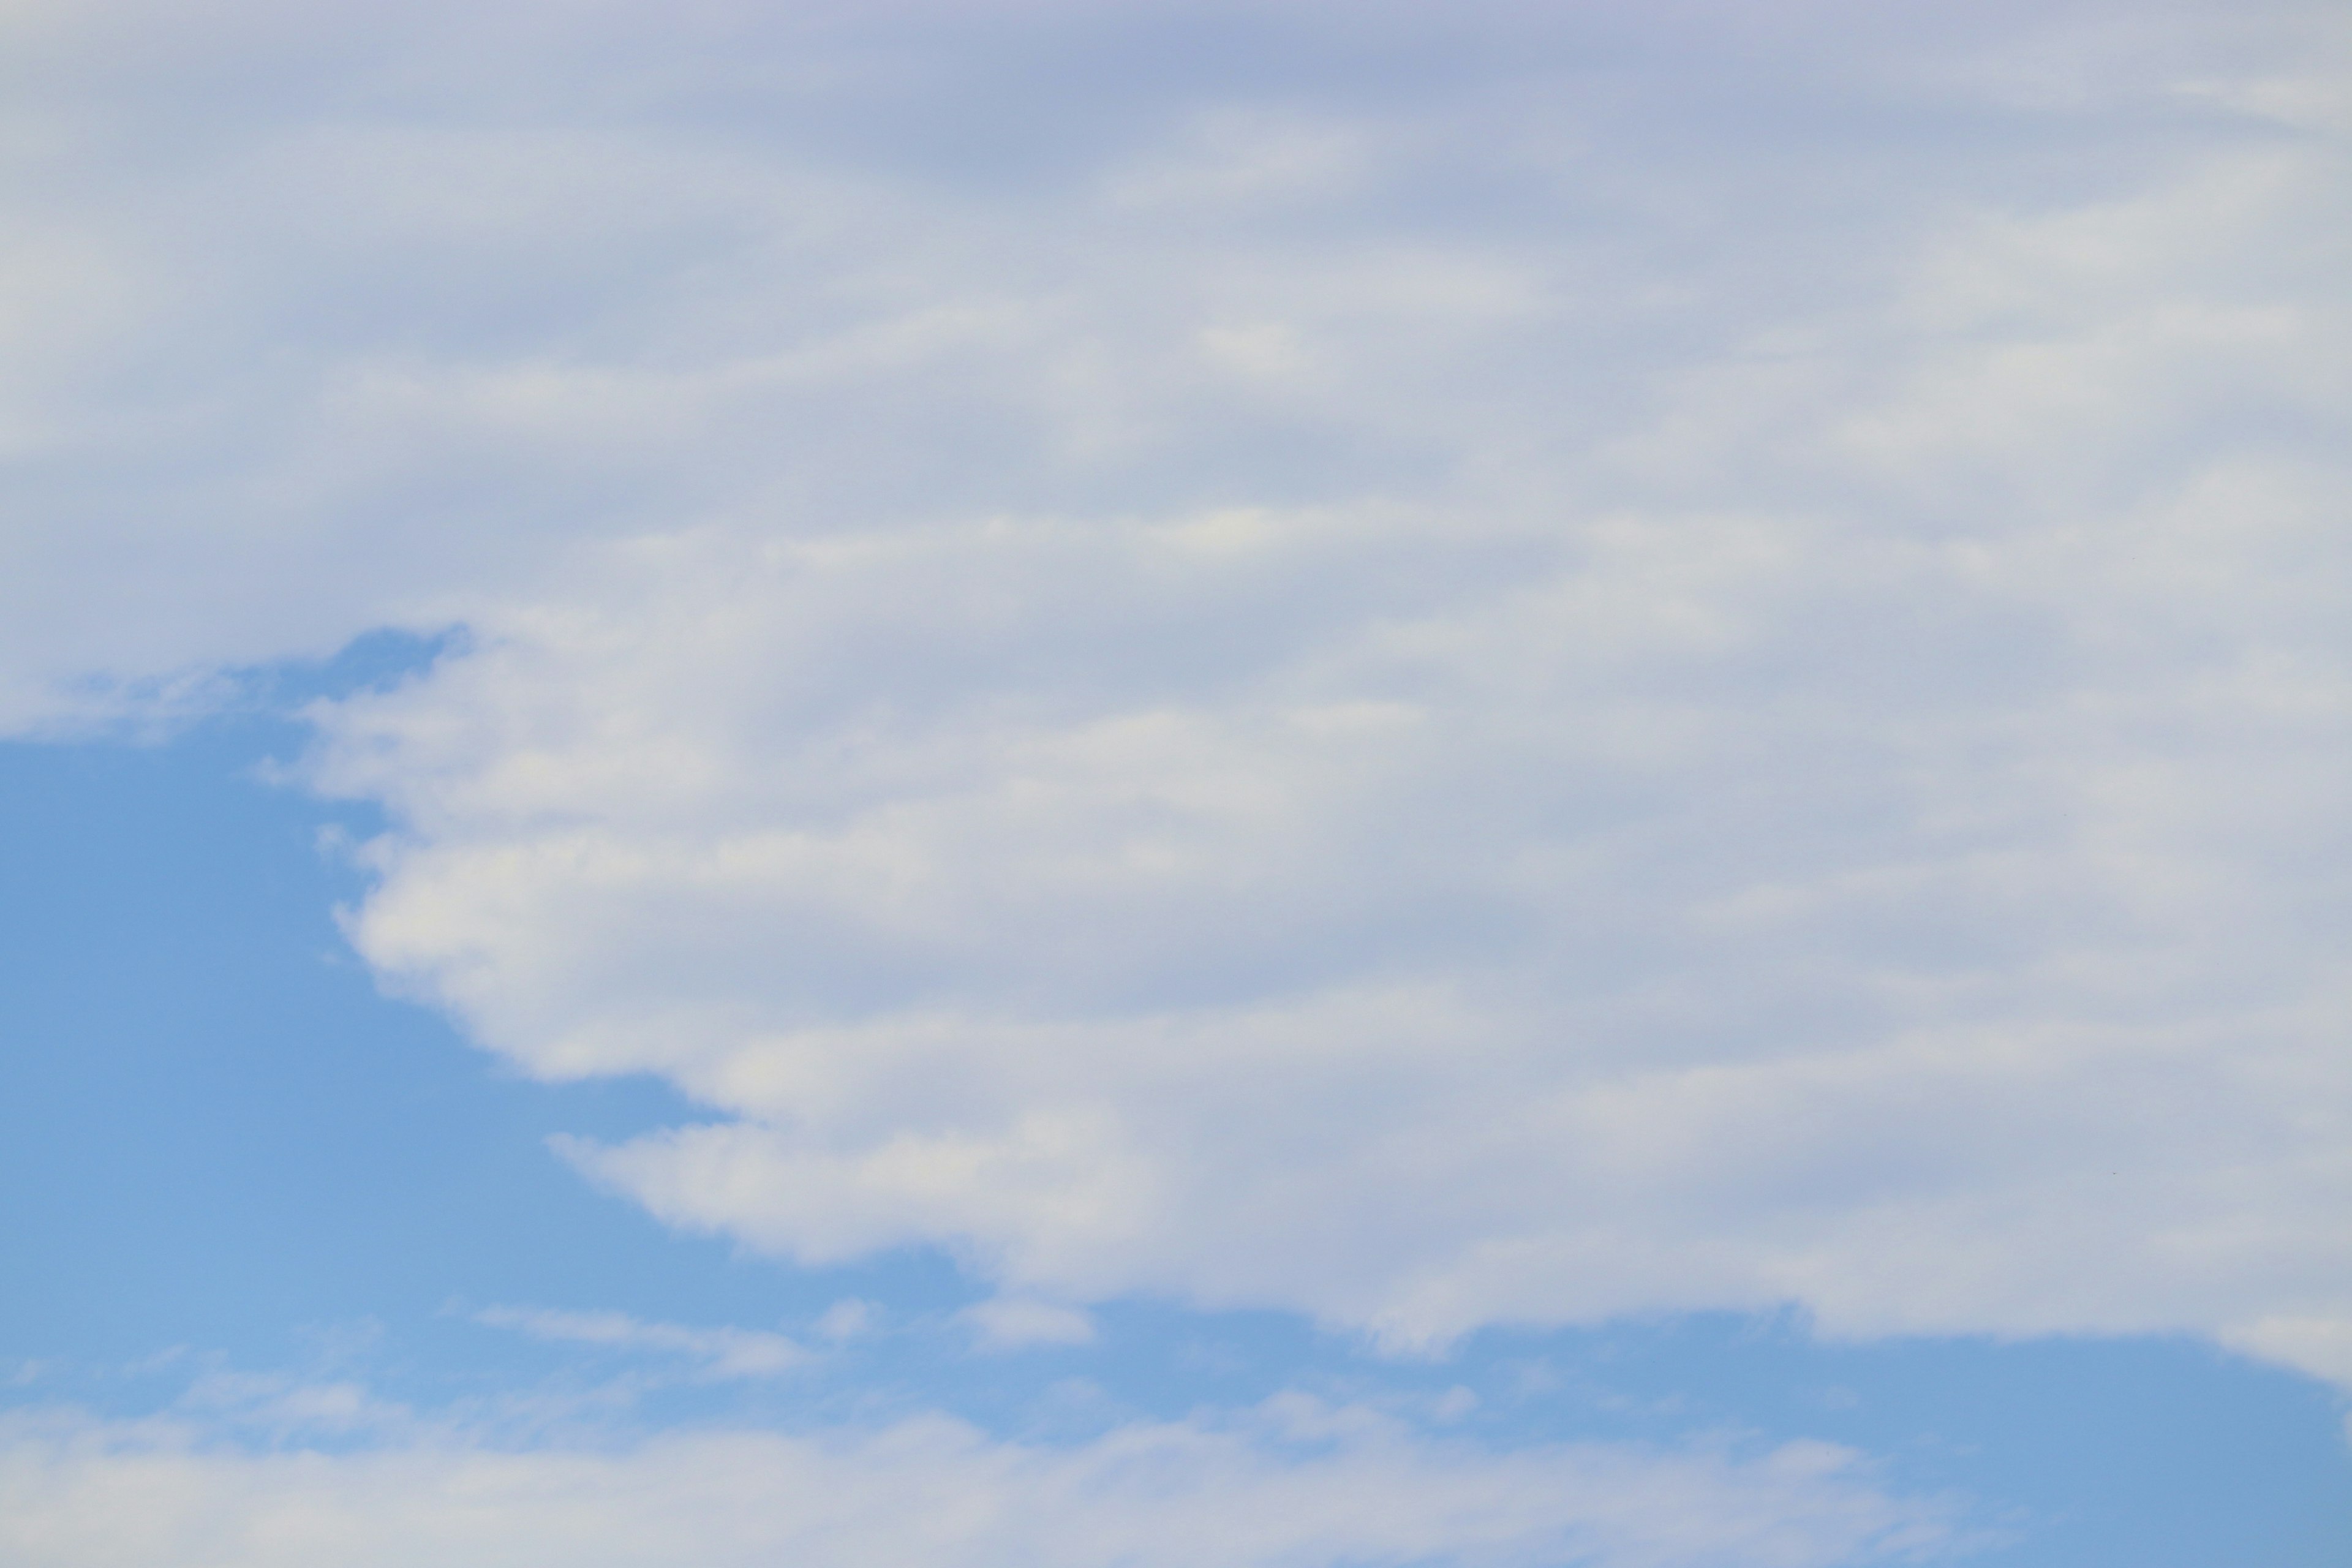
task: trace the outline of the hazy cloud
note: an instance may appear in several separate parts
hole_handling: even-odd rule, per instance
[[[488,1326],[516,1331],[541,1340],[601,1346],[682,1357],[698,1363],[700,1374],[714,1379],[769,1377],[797,1370],[812,1359],[809,1352],[784,1334],[730,1327],[702,1328],[642,1321],[614,1311],[580,1312],[500,1306],[474,1313],[475,1320]]]
[[[1097,1336],[1092,1316],[1081,1310],[1050,1302],[1015,1298],[996,1298],[972,1305],[957,1316],[973,1329],[982,1348],[1003,1351],[1034,1345],[1071,1345],[1091,1343]]]
[[[1125,1426],[1069,1448],[997,1441],[950,1419],[926,1416],[878,1430],[792,1436],[740,1431],[684,1432],[625,1444],[504,1449],[446,1435],[362,1449],[241,1448],[187,1425],[23,1414],[0,1423],[0,1552],[19,1568],[67,1568],[132,1561],[152,1568],[365,1568],[422,1562],[623,1565],[929,1563],[957,1565],[1228,1564],[1591,1564],[1595,1568],[1808,1568],[1929,1557],[1958,1541],[1948,1507],[1886,1497],[1848,1452],[1797,1443],[1753,1457],[1582,1446],[1491,1454],[1423,1436],[1377,1413],[1292,1395],[1226,1418]]]

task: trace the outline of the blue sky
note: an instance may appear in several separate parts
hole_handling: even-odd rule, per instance
[[[290,6],[21,5],[0,14],[9,221],[0,227],[0,1555],[14,1563],[1113,1564],[2336,1564],[2352,1550],[2352,1059],[2346,1057],[2352,538],[2344,531],[2352,34],[2327,5],[1178,7],[912,4],[891,7],[421,6],[365,24]]]

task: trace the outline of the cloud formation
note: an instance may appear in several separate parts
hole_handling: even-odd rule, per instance
[[[1274,1305],[1423,1345],[1490,1323],[1798,1302],[1834,1332],[2201,1331],[2339,1378],[2352,1302],[2352,1068],[2344,1064],[2347,656],[2345,36],[2325,9],[2069,5],[1933,20],[1824,5],[1739,23],[1726,9],[1351,21],[1345,63],[1307,7],[1251,18],[1052,7],[975,30],[944,11],[781,34],[732,16],[657,44],[622,23],[504,79],[494,115],[425,14],[333,100],[276,103],[165,160],[115,100],[117,144],[36,100],[27,121],[112,181],[47,191],[24,265],[64,304],[38,322],[89,386],[29,361],[16,437],[45,477],[6,658],[14,723],[55,723],[219,665],[323,647],[375,624],[467,625],[471,640],[402,689],[320,706],[311,782],[392,814],[352,937],[388,982],[447,1008],[485,1047],[545,1078],[655,1072],[711,1109],[710,1121],[565,1155],[667,1220],[812,1263],[939,1244],[1019,1300]],[[1070,51],[1148,70],[1035,86]]]

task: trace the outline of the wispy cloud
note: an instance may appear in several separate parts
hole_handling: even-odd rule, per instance
[[[959,1319],[972,1329],[983,1348],[1001,1351],[1035,1345],[1080,1345],[1093,1342],[1097,1330],[1091,1315],[1081,1310],[1053,1302],[999,1297],[974,1305],[958,1313]]]
[[[823,1568],[919,1562],[967,1568],[1088,1568],[1111,1561],[1144,1567],[1443,1563],[1479,1568],[1543,1568],[1569,1560],[1600,1568],[1813,1568],[1933,1558],[1963,1542],[1949,1503],[1889,1497],[1849,1452],[1802,1443],[1746,1456],[1584,1446],[1486,1452],[1422,1436],[1384,1415],[1292,1395],[1258,1409],[1182,1422],[1130,1425],[1066,1448],[1000,1440],[942,1416],[800,1436],[743,1430],[685,1431],[615,1446],[499,1447],[451,1433],[333,1451],[299,1446],[243,1449],[188,1422],[109,1423],[50,1413],[0,1417],[0,1554],[15,1568],[77,1568],[114,1560],[170,1568],[233,1560],[243,1568],[372,1568],[403,1563],[559,1560],[576,1568],[639,1568],[687,1561],[709,1568],[751,1568],[783,1561]]]
[[[572,1311],[496,1306],[473,1313],[476,1322],[520,1332],[536,1339],[678,1357],[694,1363],[698,1375],[711,1379],[765,1378],[803,1369],[813,1358],[809,1351],[784,1334],[729,1327],[696,1328],[664,1322],[648,1322],[613,1311]]]

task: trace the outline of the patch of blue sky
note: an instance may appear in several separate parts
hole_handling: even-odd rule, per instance
[[[0,1055],[0,1244],[13,1285],[0,1296],[7,1401],[134,1415],[169,1406],[220,1373],[350,1380],[421,1410],[522,1396],[590,1408],[635,1430],[750,1424],[798,1429],[937,1408],[1027,1441],[1078,1441],[1130,1419],[1244,1407],[1294,1388],[1390,1409],[1419,1426],[1496,1449],[1569,1439],[1717,1443],[1743,1452],[1801,1437],[1859,1449],[1899,1493],[1962,1495],[1981,1538],[1971,1560],[2005,1568],[2331,1568],[2352,1555],[2352,1478],[2340,1396],[2321,1384],[2183,1340],[2084,1338],[1824,1342],[1795,1318],[1696,1314],[1566,1331],[1484,1330],[1440,1356],[1392,1357],[1287,1312],[1202,1310],[1129,1299],[1096,1308],[1090,1342],[985,1345],[970,1314],[988,1292],[937,1250],[907,1250],[837,1269],[796,1268],[666,1229],[638,1207],[595,1192],[548,1149],[551,1133],[619,1138],[697,1113],[647,1077],[556,1085],[527,1082],[468,1046],[436,1015],[383,995],[337,931],[332,911],[362,891],[362,874],[321,836],[370,830],[362,812],[266,782],[305,739],[295,711],[309,699],[394,680],[435,656],[431,641],[380,637],[331,663],[252,672],[247,701],[160,742],[0,745],[0,922],[8,1048]],[[750,1336],[751,1360],[730,1368],[710,1331]],[[761,1363],[764,1335],[804,1360]]]

